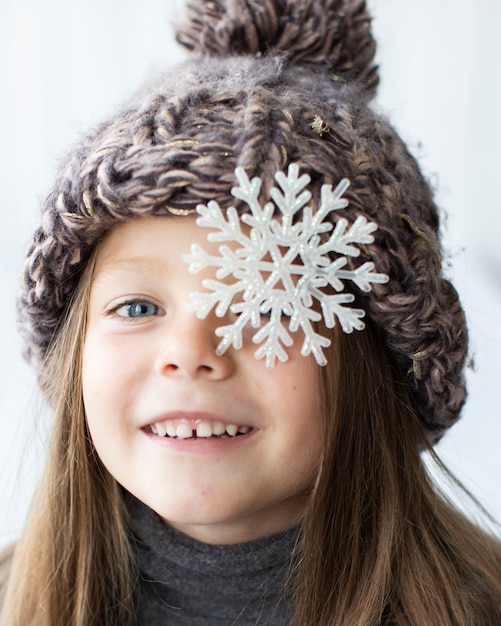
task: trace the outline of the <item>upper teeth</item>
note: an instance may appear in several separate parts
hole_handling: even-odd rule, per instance
[[[213,423],[204,421],[198,421],[193,429],[191,423],[183,422],[177,424],[167,421],[155,423],[150,426],[152,433],[157,435],[183,439],[192,438],[195,431],[197,437],[204,438],[209,438],[213,436],[229,436],[233,437],[238,434],[247,434],[250,430],[250,426],[240,426],[233,424],[226,425],[222,422],[217,422]]]

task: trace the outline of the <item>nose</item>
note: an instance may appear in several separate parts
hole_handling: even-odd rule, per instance
[[[221,356],[216,355],[216,349],[220,340],[215,334],[216,329],[223,322],[212,313],[206,318],[202,320],[197,318],[195,314],[190,312],[183,312],[178,319],[173,319],[169,325],[158,351],[157,370],[162,376],[175,377],[203,378],[216,381],[229,377],[234,371],[235,365],[231,349]]]

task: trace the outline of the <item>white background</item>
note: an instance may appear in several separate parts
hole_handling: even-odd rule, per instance
[[[469,376],[470,397],[462,420],[436,448],[443,459],[499,521],[501,517],[501,412],[500,408],[501,286],[501,1],[495,0],[371,0],[382,78],[378,107],[387,112],[418,157],[437,190],[437,201],[448,214],[444,241],[450,254],[448,270],[460,291],[468,317],[476,368]],[[0,313],[0,545],[18,535],[44,455],[45,432],[50,419],[38,397],[33,373],[20,357],[21,345],[16,333],[15,300],[26,245],[37,220],[39,201],[49,189],[59,159],[88,127],[109,115],[131,91],[156,71],[183,58],[173,40],[171,22],[182,0],[44,0],[3,0],[0,24],[0,143],[1,176],[0,281],[2,298]]]

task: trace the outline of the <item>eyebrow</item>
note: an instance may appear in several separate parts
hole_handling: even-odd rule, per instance
[[[165,260],[160,260],[156,257],[150,256],[134,256],[128,257],[112,256],[105,259],[101,265],[96,268],[95,276],[99,276],[118,271],[134,272],[141,271],[146,271],[153,274],[167,271],[171,268]]]

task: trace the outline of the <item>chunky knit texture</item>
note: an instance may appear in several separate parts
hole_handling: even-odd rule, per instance
[[[180,626],[285,626],[290,623],[293,604],[290,582],[296,548],[300,540],[300,528],[292,528],[275,535],[243,543],[227,545],[213,545],[199,542],[167,526],[158,515],[141,502],[127,494],[126,500],[132,523],[134,552],[137,559],[140,574],[137,626],[154,626],[168,624]]]
[[[379,77],[373,62],[375,48],[365,3],[357,0],[252,0],[192,1],[187,24],[178,31],[178,40],[195,54],[195,58],[160,78],[72,151],[43,207],[42,224],[36,232],[28,254],[20,310],[28,357],[40,367],[59,329],[80,275],[95,245],[115,223],[144,215],[169,215],[171,210],[190,209],[213,198],[226,207],[236,202],[229,192],[235,183],[234,168],[240,166],[263,179],[262,198],[268,200],[274,174],[294,162],[311,177],[314,201],[318,201],[321,185],[349,177],[348,208],[335,213],[352,223],[359,214],[379,223],[374,244],[365,246],[357,262],[374,261],[379,272],[388,273],[390,281],[367,294],[354,292],[368,319],[377,327],[406,378],[421,419],[433,440],[457,420],[466,396],[463,369],[467,353],[467,330],[456,291],[442,275],[437,210],[429,187],[411,154],[387,121],[369,107]]]

